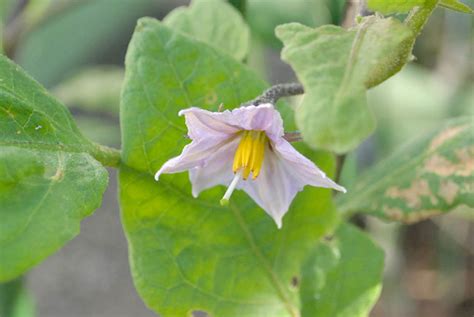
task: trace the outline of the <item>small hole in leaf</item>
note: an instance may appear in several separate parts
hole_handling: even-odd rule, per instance
[[[291,280],[291,284],[292,288],[298,288],[299,286],[299,278],[297,276],[293,276]]]
[[[199,310],[194,310],[191,312],[191,316],[194,317],[210,317],[210,313],[209,315],[207,312]]]

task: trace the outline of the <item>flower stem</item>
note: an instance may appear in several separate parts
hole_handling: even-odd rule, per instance
[[[5,283],[0,283],[0,316],[4,316],[7,317],[12,316],[22,291],[23,287],[23,276]]]
[[[271,87],[264,91],[261,95],[254,99],[243,104],[243,106],[254,105],[256,106],[260,104],[268,103],[275,104],[280,98],[285,97],[297,95],[304,94],[304,89],[302,84],[298,83],[286,83],[282,84],[278,84]]]

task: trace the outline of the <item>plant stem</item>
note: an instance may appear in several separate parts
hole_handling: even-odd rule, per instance
[[[237,9],[241,14],[245,19],[246,11],[246,0],[229,0],[229,3]]]
[[[19,297],[22,291],[23,285],[23,276],[13,280],[5,283],[0,283],[0,316],[5,317],[9,317],[13,316],[14,311]]]
[[[98,143],[93,143],[92,156],[103,165],[107,167],[113,167],[118,168],[120,165],[121,158],[121,154],[120,150],[103,145],[97,144]]]
[[[439,0],[429,0],[422,6],[418,6],[412,9],[409,14],[404,21],[404,24],[408,26],[415,34],[414,39],[420,34],[422,30],[428,19],[438,4]]]
[[[304,89],[302,85],[298,83],[286,83],[280,84],[275,85],[264,91],[261,95],[254,99],[243,104],[244,106],[253,105],[258,106],[259,104],[268,103],[275,104],[280,98],[284,97],[297,95],[304,94]]]

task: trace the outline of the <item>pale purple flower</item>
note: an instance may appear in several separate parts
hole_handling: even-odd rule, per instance
[[[201,191],[217,185],[229,186],[220,204],[226,205],[235,188],[244,190],[251,198],[273,218],[279,229],[282,225],[282,220],[297,192],[307,185],[330,188],[345,192],[346,190],[331,180],[311,161],[294,149],[284,137],[283,122],[279,113],[270,103],[257,106],[240,107],[231,111],[212,112],[194,107],[180,111],[178,115],[184,115],[191,143],[185,146],[180,155],[167,161],[155,175],[157,181],[162,173],[176,173],[189,170],[189,177],[192,184],[192,194],[196,198]]]

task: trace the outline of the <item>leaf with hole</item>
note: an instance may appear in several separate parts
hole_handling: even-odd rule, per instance
[[[384,264],[384,253],[365,233],[360,231],[351,224],[344,223],[339,227],[330,241],[321,242],[303,266],[302,273],[301,297],[302,307],[301,317],[343,317],[347,316],[360,317],[367,316],[378,298],[382,287],[382,276]]]
[[[196,199],[192,197],[187,174],[162,175],[158,183],[152,177],[165,161],[177,155],[189,140],[185,138],[186,130],[183,118],[177,115],[179,110],[193,106],[216,110],[221,102],[228,109],[257,97],[267,86],[250,70],[230,57],[202,42],[173,31],[157,21],[150,19],[140,19],[128,50],[126,61],[126,73],[121,105],[124,165],[120,171],[120,197],[123,225],[128,240],[132,273],[137,290],[148,306],[163,316],[183,316],[194,310],[203,310],[214,316],[297,316],[299,310],[297,293],[292,284],[292,278],[298,274],[300,264],[321,236],[336,225],[338,219],[331,202],[331,193],[327,189],[307,188],[297,196],[283,222],[283,230],[278,230],[272,220],[243,192],[235,192],[229,208],[218,205],[226,188],[220,186],[206,191]],[[325,171],[330,172],[335,165],[330,154],[321,152],[316,153],[300,147],[309,156]]]

